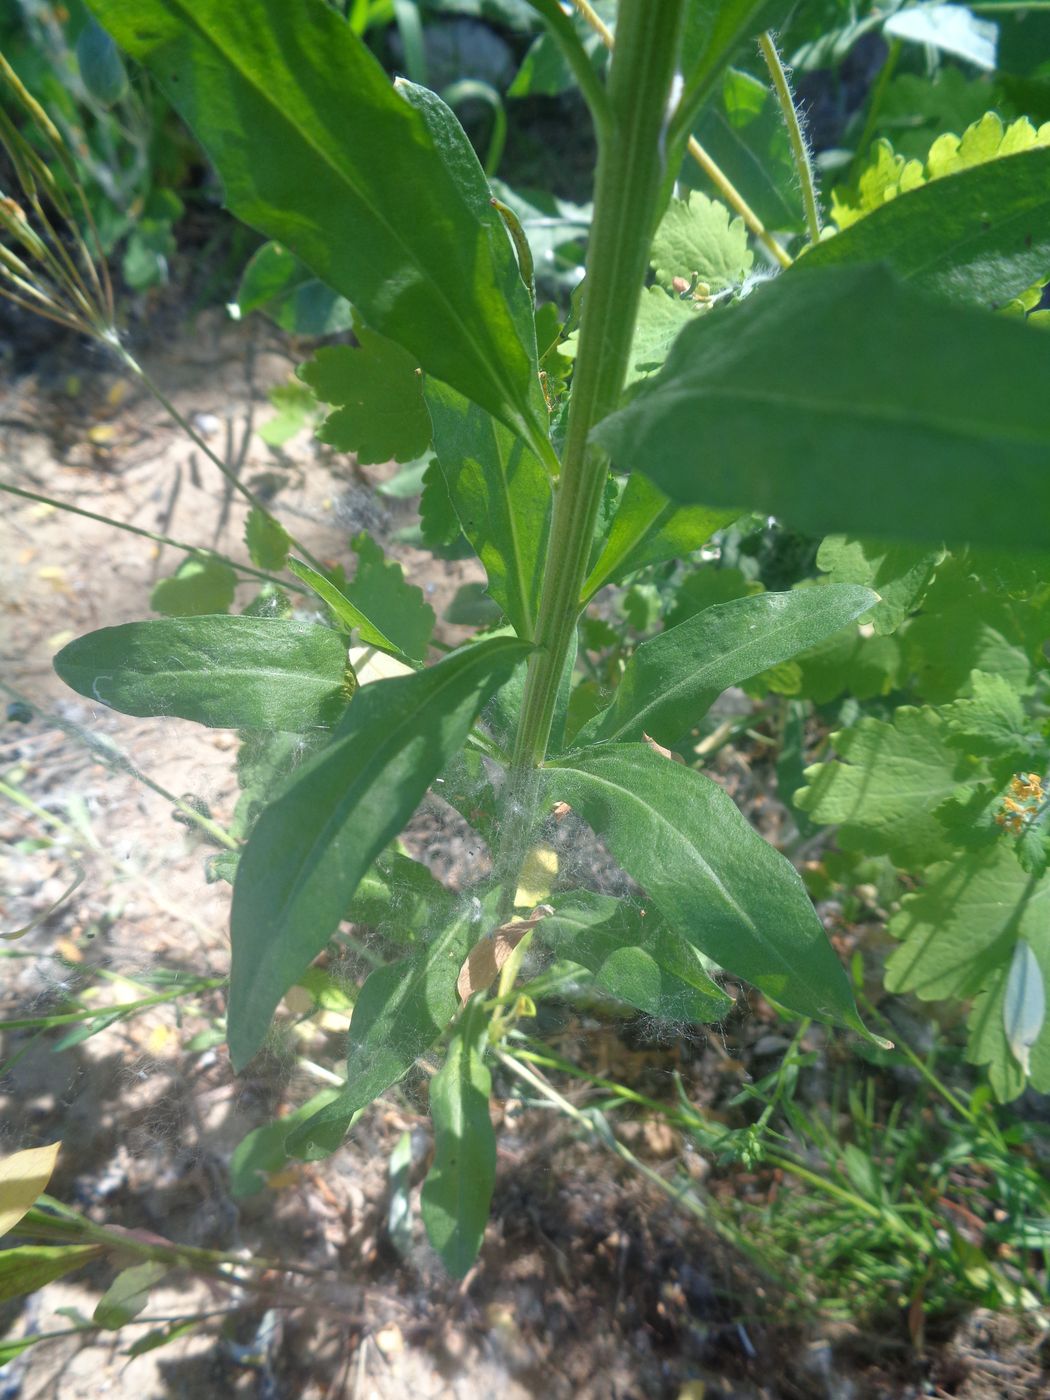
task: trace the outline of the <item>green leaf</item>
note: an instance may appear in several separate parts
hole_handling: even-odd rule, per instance
[[[452,1036],[445,1064],[430,1083],[430,1103],[435,1135],[435,1157],[421,1192],[421,1211],[428,1238],[453,1278],[464,1278],[478,1255],[488,1218],[496,1171],[496,1140],[489,1113],[491,1075],[484,1063],[489,1020],[479,998],[470,1001]]]
[[[285,1116],[251,1131],[238,1143],[231,1156],[229,1166],[229,1190],[234,1199],[245,1199],[264,1190],[270,1176],[282,1170],[290,1159],[291,1154],[286,1151],[286,1140],[296,1128],[334,1100],[338,1091],[334,1089],[325,1089]]]
[[[738,307],[717,310],[688,327],[676,341],[663,371],[641,387],[630,404],[600,424],[592,436],[680,502],[761,509],[811,533],[854,532],[885,539],[972,540],[1007,549],[1043,550],[1050,511],[1050,401],[1042,390],[1050,373],[1050,339],[1007,319],[927,301],[900,287],[883,268],[858,268],[786,276],[758,289]]]
[[[803,270],[876,262],[886,263],[903,281],[949,300],[975,303],[990,308],[1001,307],[1050,273],[1050,149],[1043,147],[993,160],[905,191],[839,233],[808,250],[797,266]]]
[[[1025,874],[1007,845],[999,845],[989,850],[932,866],[926,873],[923,889],[906,897],[888,929],[902,943],[887,962],[886,985],[892,992],[915,992],[922,1000],[974,999],[969,1018],[968,1059],[988,1067],[993,1090],[1001,1101],[1016,1097],[1026,1085],[1025,1069],[1011,1048],[1008,1025],[1028,1043],[1030,1082],[1040,1093],[1050,1091],[1050,1027],[1044,1021],[1032,1040],[1024,1030],[1034,1028],[1035,1019],[1018,1006],[1007,1008],[1007,994],[1018,945],[1023,939],[1044,985],[1050,978],[1050,942],[1045,935],[1050,922],[1050,876],[1034,877]],[[1036,1010],[1033,997],[1029,1012]]]
[[[888,695],[902,685],[905,672],[902,645],[896,636],[864,636],[856,626],[846,628],[798,657],[794,663],[799,673],[798,694],[821,706],[846,693],[859,701]]]
[[[715,606],[641,644],[629,659],[611,705],[576,735],[576,748],[605,741],[622,742],[640,739],[644,733],[663,744],[673,744],[702,717],[721,691],[788,659],[837,631],[873,605],[875,594],[856,585],[826,585],[782,593],[765,593]]]
[[[237,870],[232,913],[232,967],[228,1024],[231,1058],[240,1069],[259,1048],[278,1002],[323,947],[342,918],[360,879],[382,849],[398,833],[436,775],[463,744],[476,715],[529,649],[523,644],[503,637],[465,648],[435,666],[407,676],[363,686],[324,751],[305,763],[296,779],[259,818]]]
[[[663,217],[654,238],[650,259],[658,283],[671,292],[675,278],[688,281],[697,276],[713,293],[739,285],[750,271],[753,263],[753,255],[748,246],[747,230],[741,218],[732,218],[729,211],[723,204],[693,190],[683,199],[673,199]]]
[[[352,323],[352,310],[349,302],[321,282],[291,253],[272,240],[259,248],[244,268],[235,303],[236,315],[242,318],[257,309],[290,334],[317,337],[349,330]]]
[[[460,522],[452,502],[445,476],[438,461],[433,458],[427,466],[422,481],[422,491],[419,502],[420,536],[423,546],[435,552],[447,550],[462,539]]]
[[[101,1245],[77,1245],[45,1246],[31,1245],[0,1251],[0,1302],[32,1293],[47,1284],[81,1267],[102,1252]]]
[[[545,469],[527,447],[483,409],[469,403],[447,386],[429,379],[424,391],[433,424],[435,451],[462,531],[480,558],[488,575],[488,591],[522,638],[533,636],[553,496]]]
[[[66,684],[89,699],[135,716],[173,715],[213,727],[302,731],[335,724],[353,693],[344,640],[339,633],[318,625],[288,620],[221,616],[154,620],[101,629],[69,643],[54,658],[55,671]]]
[[[661,915],[675,931],[726,970],[744,978],[793,1012],[850,1027],[868,1036],[857,1013],[846,974],[836,958],[794,867],[759,835],[718,785],[699,773],[663,758],[645,745],[611,745],[553,762],[544,770],[545,791],[551,800],[566,800],[599,834],[619,862],[648,892]]]
[[[346,1087],[333,1102],[295,1130],[286,1142],[289,1152],[312,1159],[330,1154],[340,1143],[353,1116],[405,1075],[418,1057],[429,1049],[455,1016],[459,1003],[456,982],[462,963],[483,932],[484,907],[476,902],[461,908],[430,940],[411,956],[371,972],[360,991],[351,1022]],[[489,908],[489,926],[496,925],[495,909]]]
[[[267,397],[277,413],[257,428],[259,437],[270,447],[281,448],[308,425],[316,409],[316,399],[307,386],[299,383],[286,383],[273,387]]]
[[[23,1217],[46,1188],[56,1163],[61,1143],[57,1142],[46,1146],[26,1149],[0,1158],[0,1235],[7,1234]]]
[[[200,1324],[198,1318],[192,1318],[186,1321],[172,1323],[164,1327],[151,1330],[130,1346],[125,1354],[131,1359],[160,1348],[194,1331]]]
[[[753,596],[763,591],[761,583],[747,579],[739,569],[711,563],[699,566],[683,580],[675,595],[675,603],[667,618],[667,627],[674,627],[707,608],[739,598]]]
[[[861,584],[875,591],[881,599],[862,621],[870,621],[877,635],[890,635],[921,602],[937,568],[945,556],[943,550],[931,552],[917,546],[881,543],[833,534],[822,541],[817,554],[817,566],[828,573],[833,583]]]
[[[634,474],[629,477],[608,530],[602,550],[583,587],[582,600],[585,604],[600,588],[648,565],[688,555],[701,547],[721,527],[731,522],[734,513],[698,507],[682,507],[672,502],[644,476]]]
[[[582,890],[565,895],[552,896],[555,911],[537,925],[537,937],[559,957],[582,966],[593,972],[596,986],[608,995],[657,1018],[674,1022],[712,1022],[724,1017],[733,1002],[707,975],[695,948],[662,922],[655,910],[637,909],[619,900]]]
[[[657,371],[664,363],[672,345],[681,331],[706,309],[702,303],[670,294],[657,284],[642,290],[628,364],[627,385],[633,384]],[[571,348],[574,356],[576,345],[575,337],[571,337],[565,353]]]
[[[971,695],[954,701],[944,706],[941,711],[952,745],[971,755],[1003,760],[1018,767],[1029,758],[1037,741],[1018,693],[1003,676],[974,671],[970,679]]]
[[[226,612],[233,602],[237,580],[233,568],[217,559],[190,557],[183,562],[172,577],[158,582],[151,593],[150,604],[152,610],[170,617],[192,617]]]
[[[128,88],[127,73],[113,40],[97,22],[89,19],[80,32],[75,45],[76,58],[81,77],[88,92],[95,101],[106,107],[112,106],[126,95]]]
[[[765,29],[776,26],[792,6],[785,0],[689,0],[686,10],[682,60],[685,87],[680,106],[686,111],[694,110],[704,98],[730,58],[749,39]]]
[[[279,522],[271,516],[253,506],[247,518],[245,528],[245,541],[252,562],[260,569],[275,571],[284,567],[291,543],[289,536]]]
[[[295,558],[289,558],[287,566],[289,571],[310,587],[328,606],[334,618],[349,632],[356,629],[362,644],[388,653],[411,665],[419,665],[408,657],[357,607],[347,598],[342,590],[328,577]]]
[[[398,92],[363,42],[332,7],[315,0],[289,7],[284,0],[258,0],[246,7],[212,0],[92,0],[95,13],[118,42],[150,71],[199,139],[222,178],[228,205],[237,216],[288,248],[331,287],[346,296],[373,329],[404,346],[427,371],[446,381],[543,448],[547,438],[546,413],[537,382],[532,308],[507,236],[466,136],[439,98],[406,84]]]
[[[888,854],[900,867],[911,870],[949,855],[952,847],[935,813],[939,805],[986,775],[950,745],[946,725],[934,709],[903,706],[895,711],[892,724],[866,716],[855,727],[830,736],[841,760],[813,765],[804,772],[808,785],[795,796],[796,805],[821,824],[838,823],[838,843],[845,850],[859,850],[874,854]]]
[[[375,464],[390,461],[409,462],[423,455],[430,443],[431,430],[415,356],[399,345],[361,326],[355,327],[358,349],[343,345],[322,348],[297,371],[322,402],[338,405],[316,432],[320,440],[343,452],[353,452],[361,464]]]
[[[350,542],[359,560],[353,580],[345,588],[345,599],[401,652],[411,660],[418,662],[425,658],[435,621],[433,609],[426,603],[422,589],[405,581],[401,565],[386,558],[381,548],[367,532],[362,532]],[[361,628],[362,641],[369,641]]]
[[[98,1302],[93,1315],[94,1322],[106,1329],[113,1330],[118,1329],[138,1316],[148,1304],[150,1289],[171,1271],[170,1263],[154,1260],[147,1260],[139,1264],[128,1267],[120,1272]]]
[[[354,923],[369,926],[382,936],[397,942],[420,942],[427,929],[451,919],[453,898],[448,889],[437,880],[426,866],[394,849],[389,849],[379,854],[371,868],[363,877],[346,911],[346,918]]]

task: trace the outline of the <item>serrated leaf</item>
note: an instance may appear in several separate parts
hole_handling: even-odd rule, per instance
[[[539,925],[537,937],[559,958],[578,964],[593,972],[596,986],[603,992],[654,1017],[671,1022],[711,1022],[723,1018],[733,1002],[706,974],[696,949],[663,923],[655,909],[638,909],[615,899],[584,890],[553,897],[554,911]]]
[[[552,490],[545,470],[530,449],[481,408],[471,404],[446,385],[427,380],[425,395],[433,424],[435,450],[461,529],[486,568],[489,593],[506,615],[521,638],[533,636],[552,505]]]
[[[61,1144],[57,1142],[46,1146],[26,1149],[9,1155],[0,1160],[0,1236],[7,1234],[26,1213],[46,1188],[56,1163]]]
[[[92,1319],[98,1326],[110,1330],[118,1329],[138,1316],[148,1304],[150,1289],[164,1278],[171,1270],[170,1263],[154,1260],[148,1260],[121,1270],[97,1304]]]
[[[832,634],[872,606],[876,596],[867,588],[847,584],[801,589],[787,593],[765,593],[715,606],[639,645],[628,662],[610,707],[579,731],[573,743],[578,748],[597,743],[639,740],[644,733],[667,745],[675,742],[700,719],[723,690],[786,660]]]
[[[258,568],[273,571],[283,568],[291,545],[291,540],[282,525],[273,517],[253,506],[247,518],[245,528],[245,541],[251,560]]]
[[[719,786],[695,771],[668,761],[643,744],[607,744],[588,752],[551,762],[543,772],[544,791],[552,801],[564,800],[593,827],[628,873],[646,889],[658,911],[674,930],[725,969],[744,978],[790,1009],[866,1033],[857,1013],[848,981],[793,866],[761,838]]]
[[[501,637],[462,649],[436,665],[408,676],[362,686],[325,750],[307,761],[283,794],[260,816],[238,867],[232,911],[232,961],[228,1029],[231,1058],[240,1069],[259,1048],[278,1002],[326,943],[343,916],[361,877],[411,814],[435,776],[463,744],[478,712],[529,650],[524,644]]]
[[[453,1034],[444,1066],[430,1083],[430,1103],[435,1135],[435,1157],[421,1192],[421,1211],[428,1238],[453,1278],[464,1278],[477,1257],[487,1223],[496,1170],[496,1140],[489,1113],[491,1074],[484,1064],[489,1018],[478,1003],[468,1005]]]
[[[988,1067],[992,1087],[1001,1101],[1016,1097],[1024,1087],[1026,1075],[1010,1047],[1005,1018],[1008,981],[1018,941],[1023,940],[1031,950],[1045,984],[1050,977],[1050,942],[1045,935],[1050,922],[1050,877],[1035,878],[1024,873],[1008,846],[1000,845],[988,851],[937,864],[925,872],[924,888],[905,897],[899,912],[890,920],[890,932],[901,942],[887,963],[886,986],[893,992],[912,991],[925,1000],[974,999],[969,1018],[968,1059]],[[1041,1092],[1050,1091],[1050,1030],[1045,1023],[1029,1047],[1031,1085]]]
[[[311,1159],[331,1153],[341,1141],[353,1116],[405,1075],[419,1056],[427,1051],[451,1022],[459,1006],[455,983],[463,960],[484,926],[486,909],[478,900],[459,907],[449,922],[408,958],[376,969],[368,976],[358,996],[351,1022],[346,1087],[332,1102],[300,1126],[286,1139],[289,1153]]]
[[[393,460],[406,463],[424,455],[431,441],[430,419],[422,395],[422,381],[415,356],[397,344],[360,325],[354,329],[359,347],[337,346],[319,348],[312,359],[299,367],[298,374],[322,402],[338,405],[317,430],[317,438],[341,451],[354,453],[361,464],[378,464]]]
[[[586,602],[602,587],[648,565],[690,554],[701,547],[718,529],[731,522],[734,512],[710,510],[704,507],[682,507],[672,502],[645,477],[634,473],[628,480],[604,537],[603,548],[583,587],[582,601]]]
[[[290,9],[284,0],[259,0],[245,8],[213,0],[95,0],[95,13],[118,42],[151,72],[206,149],[222,180],[227,202],[234,213],[292,251],[331,287],[348,298],[371,328],[404,346],[427,369],[517,429],[542,451],[547,440],[546,412],[537,379],[531,304],[507,236],[470,143],[441,99],[404,84],[398,91],[340,13],[317,0]]]
[[[861,584],[875,591],[880,600],[867,617],[878,635],[891,634],[921,602],[937,568],[944,558],[944,550],[929,552],[920,546],[880,543],[854,537],[836,535],[826,537],[820,544],[816,561],[819,568],[829,574],[832,582]]]
[[[287,1139],[294,1130],[335,1099],[338,1093],[337,1089],[325,1089],[285,1116],[251,1131],[234,1148],[229,1165],[229,1190],[234,1199],[245,1199],[264,1190],[269,1177],[284,1169],[291,1157],[285,1146]]]
[[[71,1245],[51,1246],[30,1245],[0,1251],[0,1302],[32,1293],[82,1266],[102,1253],[102,1245]]]
[[[806,769],[807,786],[795,795],[796,805],[821,824],[838,823],[837,839],[843,849],[890,855],[896,864],[907,869],[946,857],[952,851],[943,826],[934,814],[939,805],[979,780],[985,774],[949,745],[946,725],[935,710],[902,706],[895,711],[892,724],[867,716],[854,727],[831,736],[839,760],[814,765]]]
[[[1050,401],[1042,390],[1050,374],[1050,339],[1007,319],[927,300],[899,286],[884,268],[800,270],[757,288],[739,306],[717,309],[682,331],[662,371],[640,387],[629,404],[599,424],[591,436],[618,460],[644,472],[679,503],[767,511],[810,533],[853,532],[880,538],[941,542],[972,541],[1006,549],[1043,550],[1050,500],[1046,455],[1050,440]]]
[[[434,459],[429,464],[424,473],[419,506],[421,537],[423,545],[433,551],[448,549],[461,537],[461,526],[450,496],[446,479],[438,461]]]
[[[972,755],[1003,759],[1020,764],[1028,755],[1037,741],[1017,691],[1003,676],[974,671],[970,678],[971,695],[954,701],[942,707],[941,712],[953,745]]]
[[[221,616],[165,619],[126,624],[93,632],[66,645],[52,661],[59,678],[80,694],[119,711],[138,716],[173,715],[213,727],[301,731],[334,725],[345,708],[353,689],[343,637],[328,628],[293,620]]]
[[[150,606],[152,610],[170,617],[193,617],[227,612],[233,601],[237,582],[236,575],[231,567],[217,559],[190,557],[181,564],[174,575],[157,583],[151,593]]]
[[[733,218],[726,206],[697,191],[689,191],[684,199],[672,199],[654,236],[650,259],[658,283],[671,292],[675,278],[688,282],[696,276],[714,293],[740,284],[751,270],[754,258],[748,246],[747,230],[741,217]]]
[[[884,145],[858,197],[859,210],[843,202],[832,206],[844,230],[807,251],[798,266],[807,270],[883,261],[905,282],[947,299],[993,308],[1003,307],[1050,273],[1050,149],[1034,149],[969,168],[942,169],[931,183],[924,184],[920,163],[896,157]],[[1050,139],[1050,122],[1042,131]]]
[[[672,345],[681,331],[707,309],[703,303],[673,295],[660,286],[655,285],[644,289],[641,296],[632,339],[626,383],[631,385],[657,371],[664,363]],[[576,344],[573,340],[569,345],[575,355]]]
[[[896,636],[865,636],[855,627],[849,627],[798,657],[796,661],[800,675],[798,694],[818,704],[825,704],[846,692],[860,701],[887,695],[901,685],[904,672],[902,645]]]
[[[344,590],[345,599],[385,637],[396,649],[412,660],[419,662],[425,658],[436,619],[432,608],[426,602],[422,588],[406,583],[400,564],[386,558],[382,549],[367,532],[361,532],[350,542],[359,560],[355,574]],[[362,641],[369,641],[361,629]]]

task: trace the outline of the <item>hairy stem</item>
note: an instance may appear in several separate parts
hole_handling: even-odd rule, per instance
[[[786,73],[771,34],[767,31],[759,37],[759,46],[771,78],[775,94],[780,105],[801,186],[806,219],[810,239],[814,244],[820,240],[821,222],[811,161]]]

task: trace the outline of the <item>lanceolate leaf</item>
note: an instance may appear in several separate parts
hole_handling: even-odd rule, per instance
[[[339,1145],[353,1116],[400,1079],[445,1030],[460,1005],[455,983],[465,955],[484,930],[484,910],[473,906],[459,909],[423,947],[409,957],[374,970],[365,981],[357,1000],[351,1022],[346,1087],[333,1101],[295,1129],[285,1142],[291,1155],[315,1159],[329,1154]]]
[[[93,0],[92,8],[118,43],[149,69],[200,140],[222,177],[228,204],[237,216],[284,245],[355,306],[369,325],[414,353],[421,365],[541,445],[547,438],[546,413],[538,393],[531,305],[499,214],[476,200],[476,179],[465,189],[469,142],[448,110],[443,127],[397,92],[373,56],[337,11],[320,0],[261,0],[231,5],[225,0]],[[430,93],[429,107],[444,105]]]
[[[671,501],[645,477],[636,473],[629,478],[610,526],[604,547],[583,588],[582,601],[586,602],[603,586],[647,565],[690,554],[704,544],[716,530],[731,522],[735,512],[712,510],[702,506],[683,507]]]
[[[323,947],[342,918],[358,883],[377,855],[400,830],[437,773],[462,745],[479,711],[529,648],[520,642],[501,637],[469,647],[416,674],[363,686],[326,749],[304,764],[299,777],[260,817],[238,867],[232,911],[232,960],[228,1033],[231,1058],[240,1069],[259,1048],[279,1000]]]
[[[1005,318],[928,301],[903,288],[884,269],[866,267],[793,273],[753,292],[740,306],[714,311],[681,332],[662,372],[644,384],[631,403],[598,426],[594,437],[620,460],[650,476],[673,500],[770,512],[811,533],[844,532],[889,539],[976,541],[1009,549],[1043,550],[1050,511],[1050,400],[1044,391],[1050,375],[1050,338]]]
[[[596,986],[609,995],[655,1017],[671,1021],[711,1022],[722,1018],[733,1002],[705,973],[696,949],[662,921],[656,908],[639,909],[616,899],[587,891],[553,897],[554,912],[538,925],[538,938],[558,956],[588,969],[594,974]]]
[[[354,605],[330,579],[296,558],[289,558],[288,570],[309,586],[329,607],[334,617],[348,632],[356,630],[363,645],[374,647],[402,659],[409,664],[414,664],[361,609]]]
[[[847,264],[886,262],[901,279],[938,295],[991,308],[998,308],[1050,273],[1050,148],[1043,147],[992,160],[903,193],[835,236],[811,248],[798,264],[799,270]]]
[[[488,591],[522,638],[533,636],[552,501],[551,487],[545,469],[527,447],[483,409],[467,402],[457,392],[435,381],[428,381],[425,394],[434,430],[434,449],[462,530],[484,565],[488,576]]]
[[[472,1266],[480,1248],[488,1216],[496,1169],[496,1140],[489,1113],[491,1075],[484,1063],[489,1019],[477,999],[468,1005],[451,1040],[445,1065],[430,1083],[430,1102],[435,1134],[435,1159],[422,1188],[421,1209],[427,1235],[453,1277],[463,1278]]]
[[[713,606],[638,646],[627,665],[610,707],[582,728],[573,743],[577,748],[607,740],[618,742],[640,739],[644,733],[661,743],[672,744],[698,721],[721,691],[792,657],[830,636],[874,605],[878,595],[858,585],[826,585],[782,593],[766,593]]]
[[[299,732],[335,724],[345,708],[354,687],[343,637],[324,626],[288,620],[219,615],[146,621],[102,629],[71,642],[58,653],[53,664],[62,680],[83,696],[128,714],[139,716],[173,715],[213,727],[245,729],[256,728]]]
[[[847,980],[793,866],[761,838],[719,786],[701,774],[667,760],[644,745],[609,745],[552,763],[544,771],[545,790],[551,800],[566,800],[602,837],[621,865],[646,889],[658,911],[677,932],[728,971],[741,976],[796,1013],[824,1019],[868,1034],[860,1021]]]
[[[50,1246],[28,1245],[0,1251],[0,1302],[34,1292],[45,1285],[79,1268],[102,1253],[102,1245],[70,1245]]]

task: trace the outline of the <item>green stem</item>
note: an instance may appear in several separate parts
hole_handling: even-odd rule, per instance
[[[767,31],[759,37],[759,47],[767,66],[784,119],[794,160],[801,185],[807,225],[811,242],[818,243],[821,233],[821,223],[812,167],[806,142],[801,129],[798,114],[785,71],[771,34]]]
[[[623,0],[608,85],[610,121],[599,139],[594,215],[588,252],[579,348],[574,374],[562,469],[556,487],[551,533],[541,592],[536,637],[537,651],[530,660],[512,759],[501,871],[505,910],[509,907],[535,810],[535,770],[545,756],[558,690],[577,621],[597,515],[608,471],[608,457],[587,443],[593,426],[618,406],[625,379],[639,300],[644,282],[664,167],[662,144],[683,14],[681,0]]]
[[[178,550],[184,553],[214,559],[227,565],[236,571],[263,581],[274,583],[287,590],[311,597],[310,590],[296,583],[290,582],[246,564],[240,563],[210,548],[188,544],[173,538],[102,515],[71,504],[0,481],[0,491],[88,519]]]

